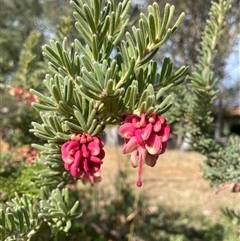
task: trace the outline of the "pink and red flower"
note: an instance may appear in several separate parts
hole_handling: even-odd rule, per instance
[[[63,144],[61,148],[62,158],[64,165],[65,169],[70,172],[71,175],[75,178],[81,178],[84,183],[89,180],[92,184],[100,180],[100,169],[102,162],[103,157],[104,159],[105,153],[103,149],[104,144],[100,137],[93,136],[93,137],[88,134],[74,134],[69,141]]]
[[[30,107],[33,102],[37,102],[38,100],[37,96],[33,95],[30,91],[24,90],[22,86],[17,86],[19,87],[11,88],[9,91],[9,93],[10,95],[15,97],[15,101],[19,102],[20,101],[25,102],[25,104],[29,105]]]
[[[143,164],[145,163],[150,166],[154,166],[155,165],[159,155],[164,153],[165,151],[170,134],[170,126],[166,123],[166,119],[164,117],[153,112],[150,117],[147,117],[145,113],[142,113],[141,116],[135,115],[131,115],[127,116],[124,120],[124,124],[120,126],[118,132],[120,136],[124,138],[124,142],[123,151],[124,154],[131,153],[131,162],[133,167],[138,167],[138,179],[136,184],[138,187],[142,186],[141,177]]]

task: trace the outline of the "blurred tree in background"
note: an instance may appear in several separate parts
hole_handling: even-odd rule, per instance
[[[52,0],[46,0],[42,1],[38,0],[30,0],[14,1],[2,0],[0,11],[1,15],[0,30],[0,46],[1,52],[0,65],[1,71],[0,82],[2,83],[11,82],[14,71],[17,71],[20,53],[23,45],[32,31],[40,32],[41,36],[34,51],[36,55],[37,60],[43,61],[41,53],[41,46],[51,38],[56,38],[56,30],[62,33],[64,36],[68,33],[70,38],[73,34],[71,28],[74,33],[73,26],[73,19],[70,6],[68,1]],[[59,29],[61,24],[61,30]]]
[[[1,136],[8,142],[15,146],[19,146],[23,144],[31,143],[34,137],[29,131],[31,127],[31,122],[37,118],[37,112],[31,107],[31,103],[34,99],[30,100],[31,96],[29,89],[34,88],[42,91],[43,85],[42,81],[48,68],[42,56],[42,45],[50,40],[51,37],[61,41],[67,34],[70,39],[75,37],[76,31],[73,27],[74,23],[69,2],[64,1],[48,0],[40,1],[36,0],[10,1],[1,0],[0,45],[1,52],[0,61],[1,75],[0,73],[1,109],[0,111],[3,118],[1,121]]]
[[[1,31],[0,40],[0,44],[1,53],[0,64],[2,73],[1,74],[1,82],[6,82],[7,80],[11,80],[11,76],[16,70],[19,59],[20,52],[24,43],[31,31],[36,30],[40,30],[39,19],[42,14],[42,7],[39,0],[34,0],[12,1],[5,0],[1,0],[1,12],[0,33]],[[41,43],[40,41],[37,58],[41,58],[40,49]]]

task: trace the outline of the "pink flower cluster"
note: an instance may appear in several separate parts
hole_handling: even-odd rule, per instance
[[[140,116],[133,114],[128,116],[124,119],[124,123],[120,127],[118,131],[119,135],[124,138],[123,153],[131,153],[131,162],[133,167],[138,167],[138,178],[136,184],[139,188],[142,184],[141,178],[143,165],[145,163],[151,167],[155,165],[160,154],[164,154],[170,134],[170,128],[163,116],[155,114],[155,112],[148,116],[143,112]],[[62,158],[66,170],[70,172],[73,177],[82,179],[83,183],[90,181],[92,184],[101,180],[100,170],[105,154],[104,149],[103,151],[104,144],[101,138],[87,134],[73,134],[70,140],[63,144],[61,148]]]
[[[33,163],[34,159],[35,160],[37,156],[37,150],[32,148],[28,148],[30,149],[28,150],[27,155],[26,162],[30,164]]]
[[[105,153],[103,149],[104,144],[100,137],[93,136],[93,137],[88,134],[74,134],[69,141],[63,144],[61,148],[62,158],[66,170],[69,171],[74,178],[81,178],[84,183],[88,181],[94,183],[101,180],[100,173],[100,169]]]
[[[142,186],[141,176],[143,164],[145,163],[151,167],[155,165],[159,155],[165,151],[170,134],[170,127],[163,116],[157,115],[154,111],[149,118],[145,113],[142,113],[141,116],[135,115],[131,115],[127,116],[124,120],[124,124],[121,125],[118,131],[119,135],[124,138],[123,154],[131,153],[131,162],[133,167],[138,167],[138,179],[136,184],[138,187]]]
[[[15,97],[15,99],[18,103],[18,101],[22,101],[26,103],[26,104],[30,106],[32,103],[38,101],[38,98],[30,92],[26,90],[24,90],[21,86],[17,86],[19,87],[12,88],[9,90],[9,94]]]
[[[226,189],[230,189],[230,191],[236,193],[240,192],[240,183],[224,183],[216,192],[217,195],[220,191],[222,191]]]

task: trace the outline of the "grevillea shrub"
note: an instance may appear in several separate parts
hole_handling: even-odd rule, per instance
[[[80,218],[83,214],[84,207],[80,205],[80,200],[70,197],[69,187],[76,188],[78,180],[94,184],[101,179],[101,168],[105,163],[102,136],[106,126],[115,125],[119,126],[118,134],[124,138],[123,153],[130,154],[132,166],[138,168],[137,187],[143,186],[141,179],[143,164],[153,166],[162,160],[159,156],[165,152],[170,133],[168,113],[173,118],[178,119],[171,111],[171,107],[180,108],[182,103],[171,97],[175,89],[183,84],[188,74],[188,67],[184,66],[176,68],[169,57],[156,61],[155,57],[158,51],[171,37],[178,28],[184,17],[184,12],[177,18],[173,18],[175,7],[168,4],[161,10],[156,2],[150,5],[145,12],[140,14],[138,23],[130,29],[130,12],[131,2],[127,0],[120,2],[116,0],[78,0],[70,1],[76,21],[75,26],[80,36],[70,43],[66,37],[61,41],[51,40],[49,44],[43,46],[43,55],[50,67],[43,81],[45,91],[30,90],[36,100],[32,105],[38,112],[41,120],[33,122],[31,131],[38,139],[42,140],[42,144],[31,144],[38,152],[36,158],[23,175],[29,191],[22,195],[16,194],[14,199],[7,203],[8,207],[0,209],[0,235],[3,240],[33,240],[37,237],[44,238],[45,230],[49,230],[51,240],[78,240],[78,235],[71,235],[73,225],[82,225],[81,233],[84,233],[88,224],[86,220]],[[185,125],[181,130],[185,133],[191,132],[193,138],[191,144],[196,149],[209,156],[208,164],[213,167],[208,175],[219,179],[224,173],[224,181],[233,181],[239,183],[237,155],[216,145],[209,135],[212,122],[210,108],[216,95],[215,86],[213,79],[212,60],[224,26],[224,19],[230,3],[220,0],[219,4],[214,3],[203,37],[199,61],[196,70],[190,80],[188,102],[183,116]],[[138,213],[137,205],[138,201],[136,197],[132,202],[136,211],[125,219],[131,224],[129,228],[132,236],[136,222],[131,222]],[[23,91],[18,88],[13,92],[27,104],[33,100],[31,96],[23,97]],[[91,227],[96,229],[104,241],[105,224],[102,229],[91,222]],[[122,236],[116,236],[115,230],[109,234],[117,240],[121,240]],[[219,162],[225,169],[219,177]],[[225,161],[228,156],[235,165],[231,165]],[[217,153],[223,153],[224,161]],[[238,190],[239,186],[234,185],[234,190]],[[212,152],[208,155],[209,145]],[[119,202],[122,207],[126,203]]]
[[[165,152],[170,133],[170,127],[162,114],[171,108],[171,90],[183,83],[187,75],[188,67],[182,66],[174,72],[172,68],[173,64],[169,58],[165,58],[161,68],[157,69],[158,63],[153,59],[161,45],[171,37],[183,19],[184,14],[180,15],[177,21],[170,28],[171,16],[174,12],[174,7],[167,4],[162,17],[158,6],[155,2],[149,7],[147,15],[141,14],[139,23],[141,27],[132,29],[131,33],[122,31],[127,26],[129,18],[128,11],[132,4],[127,0],[120,2],[109,0],[105,6],[102,1],[90,0],[77,3],[71,1],[76,19],[76,27],[86,44],[82,44],[77,38],[70,46],[66,38],[61,43],[57,41],[51,41],[50,45],[43,46],[43,54],[51,66],[55,70],[54,74],[47,74],[44,81],[48,94],[43,94],[34,90],[30,90],[40,100],[32,105],[40,111],[43,124],[33,122],[31,132],[46,142],[43,146],[37,145],[32,145],[41,151],[36,161],[54,172],[59,178],[59,184],[63,185],[80,179],[85,182],[89,181],[93,184],[99,180],[101,167],[105,153],[103,149],[104,144],[101,138],[104,132],[105,127],[109,125],[120,125],[118,133],[124,138],[123,154],[131,154],[131,162],[133,167],[138,167],[138,178],[136,183],[139,188],[142,184],[141,179],[142,168],[144,163],[153,167],[157,162],[158,157]],[[82,7],[87,11],[84,13]]]

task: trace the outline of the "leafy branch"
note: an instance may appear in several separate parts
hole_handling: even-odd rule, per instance
[[[202,34],[202,40],[200,44],[199,57],[195,70],[190,78],[190,85],[193,91],[190,100],[187,114],[188,124],[184,131],[191,132],[191,142],[193,149],[205,155],[207,158],[203,167],[205,178],[211,181],[211,184],[218,186],[223,183],[238,183],[240,179],[239,152],[239,142],[237,138],[230,138],[228,145],[226,147],[214,140],[212,126],[213,122],[213,118],[211,113],[211,109],[217,94],[218,90],[216,90],[216,80],[214,78],[214,68],[213,63],[221,37],[224,33],[226,24],[225,19],[226,14],[230,7],[230,2],[221,0],[217,3],[213,2],[209,14],[209,19],[207,20],[205,28]]]
[[[209,18],[206,23],[206,25],[202,34],[202,40],[200,44],[199,57],[198,62],[195,67],[195,70],[190,78],[190,84],[194,93],[193,93],[191,106],[189,109],[189,113],[192,124],[195,130],[193,134],[197,138],[205,138],[209,135],[211,127],[213,121],[210,110],[216,97],[218,91],[216,89],[216,81],[214,78],[213,60],[214,60],[218,45],[221,37],[224,32],[226,23],[225,20],[226,13],[230,6],[229,1],[224,1],[220,0],[218,3],[213,2],[209,13]]]
[[[79,212],[79,202],[77,201],[73,203],[70,199],[70,194],[68,189],[62,189],[62,191],[55,189],[50,192],[47,188],[42,188],[41,191],[40,196],[33,196],[23,195],[21,198],[16,192],[14,198],[9,202],[7,202],[7,208],[0,207],[0,234],[1,240],[31,240],[31,237],[40,231],[43,227],[50,226],[53,231],[57,226],[60,230],[67,232],[71,227],[71,222],[75,219],[81,216],[81,212]]]

